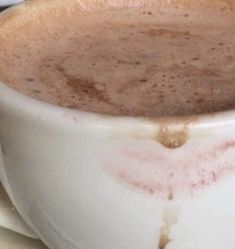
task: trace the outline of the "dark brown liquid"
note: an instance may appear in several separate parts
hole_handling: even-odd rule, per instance
[[[60,21],[64,23],[62,28],[58,20],[51,18],[45,26],[45,20],[40,24],[26,20],[22,35],[22,28],[14,26],[14,32],[6,32],[0,46],[0,79],[10,86],[27,95],[58,105],[105,114],[118,115],[151,116],[180,115],[212,112],[235,108],[235,17],[225,22],[222,15],[209,24],[210,17],[182,12],[156,8],[135,8],[131,9],[97,11],[93,13],[73,14]]]

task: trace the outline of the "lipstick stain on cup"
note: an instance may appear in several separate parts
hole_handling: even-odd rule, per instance
[[[116,178],[117,180],[134,189],[152,195],[163,195],[170,200],[173,196],[169,194],[169,189],[173,189],[174,193],[184,192],[188,192],[192,193],[198,190],[215,184],[230,174],[235,172],[235,164],[234,166],[235,154],[231,160],[231,152],[231,151],[235,149],[235,141],[227,141],[203,151],[198,145],[198,149],[193,146],[186,150],[170,151],[163,148],[162,150],[150,147],[145,149],[139,147],[131,146],[120,149],[119,153],[120,161],[111,160],[105,164],[105,171]],[[230,156],[228,160],[227,152]]]
[[[209,187],[218,183],[228,176],[235,173],[235,139],[215,138],[218,140],[212,141],[203,137],[195,139],[191,137],[189,131],[193,122],[197,121],[197,117],[184,117],[180,119],[167,118],[151,120],[152,127],[157,127],[157,129],[139,130],[134,129],[128,134],[123,134],[124,144],[118,142],[115,148],[115,154],[112,154],[112,158],[106,157],[103,161],[104,170],[118,181],[133,190],[152,195],[162,197],[169,200],[176,197],[182,193],[193,195],[197,191]],[[116,139],[119,142],[120,136],[112,137],[114,144]],[[174,195],[169,194],[169,190],[171,190]]]
[[[235,172],[235,152],[233,157],[232,151],[235,151],[235,139],[228,140],[217,142],[206,144],[204,138],[195,139],[191,139],[188,132],[192,123],[196,120],[194,116],[177,121],[169,118],[158,120],[154,120],[153,124],[157,124],[158,130],[152,135],[143,131],[134,131],[130,136],[129,142],[116,148],[115,160],[111,159],[105,159],[104,164],[104,170],[119,181],[134,190],[153,195],[163,196],[167,199],[172,198],[169,194],[169,188],[173,191],[175,195],[182,192],[192,194],[196,191],[213,185],[217,183],[227,176]],[[146,138],[143,136],[147,134]]]

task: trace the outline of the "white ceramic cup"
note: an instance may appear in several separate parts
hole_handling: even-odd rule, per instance
[[[0,118],[1,168],[0,172],[1,180],[11,199],[24,220],[41,239],[52,249],[223,249],[232,249],[235,243],[235,111],[229,111],[213,114],[188,117],[157,118],[155,119],[127,117],[113,117],[59,107],[24,96],[0,82]]]

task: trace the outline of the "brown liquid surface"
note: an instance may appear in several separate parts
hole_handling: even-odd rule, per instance
[[[217,17],[204,16],[199,14],[155,8],[135,8],[131,9],[97,11],[93,13],[84,13],[80,15],[75,12],[60,18],[60,22],[54,17],[43,18],[41,22],[25,21],[22,25],[12,27],[12,32],[2,32],[2,41],[0,45],[0,80],[24,94],[58,105],[106,114],[119,115],[150,116],[182,115],[189,114],[205,113],[235,108],[235,15],[228,18],[222,15]],[[214,20],[209,23],[209,19]]]

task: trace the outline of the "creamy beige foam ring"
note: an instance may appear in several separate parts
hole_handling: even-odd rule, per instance
[[[17,24],[6,23],[11,26],[8,33],[4,32],[5,26],[1,27],[0,40],[0,80],[23,93],[42,100],[62,106],[115,115],[135,115],[151,116],[174,115],[203,113],[235,108],[235,61],[234,57],[235,49],[235,40],[234,24],[229,18],[225,20],[224,16],[219,16],[208,29],[208,13],[189,17],[189,13],[185,12],[176,16],[174,11],[158,8],[136,8],[119,10],[115,9],[82,13],[76,8],[69,13],[62,14],[59,19],[54,14],[42,19],[43,13],[34,9],[22,16]],[[30,26],[20,24],[24,21],[34,18]]]

